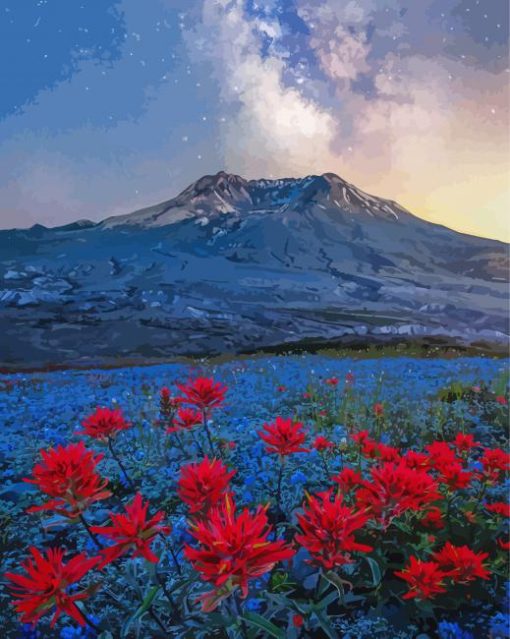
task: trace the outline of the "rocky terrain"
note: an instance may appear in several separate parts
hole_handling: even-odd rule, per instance
[[[366,341],[383,339],[442,336],[468,343],[483,341],[505,343],[508,339],[508,244],[465,235],[420,219],[393,202],[371,196],[333,174],[294,179],[248,181],[222,172],[201,178],[172,200],[128,215],[109,218],[99,223],[84,221],[53,229],[37,225],[27,230],[0,231],[0,365],[5,366],[94,363],[125,358],[139,359],[249,351],[304,340]]]

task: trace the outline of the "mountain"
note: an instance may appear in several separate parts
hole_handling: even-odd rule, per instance
[[[470,343],[482,340],[504,342],[508,339],[508,244],[462,234],[416,217],[395,202],[370,195],[331,173],[296,179],[250,180],[222,172],[197,180],[175,198],[127,215],[111,217],[97,224],[84,219],[55,229],[37,225],[27,230],[0,231],[0,329],[7,337],[1,358],[3,365],[96,362],[120,358],[161,358],[179,354],[208,354],[249,350],[305,340],[364,341],[442,336]]]

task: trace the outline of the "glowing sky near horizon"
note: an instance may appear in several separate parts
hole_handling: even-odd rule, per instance
[[[63,224],[81,218],[98,220],[168,199],[202,175],[223,169],[250,178],[299,176],[333,171],[370,193],[394,199],[419,216],[470,233],[510,241],[509,106],[508,33],[508,0],[143,0],[25,0],[0,0],[0,228]]]

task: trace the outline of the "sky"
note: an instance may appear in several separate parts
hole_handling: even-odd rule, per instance
[[[250,178],[295,177],[332,171],[370,193],[396,200],[418,216],[468,233],[510,241],[510,174],[508,32],[508,0],[100,0],[0,0],[0,228],[27,227],[37,223],[53,226],[84,218],[94,220],[125,213],[171,198],[202,175],[224,170]]]

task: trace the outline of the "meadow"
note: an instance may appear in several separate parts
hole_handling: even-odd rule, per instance
[[[321,354],[251,357],[218,363],[203,361],[117,369],[1,375],[0,380],[0,627],[5,638],[147,638],[170,637],[252,639],[260,638],[431,639],[500,639],[510,636],[508,556],[509,541],[508,360],[488,357],[417,358],[398,356],[360,359]]]

